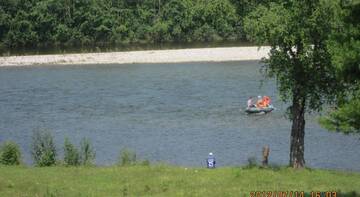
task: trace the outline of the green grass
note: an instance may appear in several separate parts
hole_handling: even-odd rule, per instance
[[[189,168],[160,165],[153,166],[105,167],[45,167],[41,168],[33,167],[14,167],[0,166],[0,196],[249,196],[250,191],[303,191],[309,193],[312,191],[338,191],[338,196],[345,194],[352,197],[355,192],[360,195],[360,173],[344,172],[325,170],[312,170],[308,169],[300,170],[294,170],[289,168],[269,169],[231,167],[221,168],[211,170],[202,168]]]

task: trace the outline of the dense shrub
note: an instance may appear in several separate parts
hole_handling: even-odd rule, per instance
[[[118,163],[118,164],[122,166],[135,165],[136,163],[136,153],[133,151],[131,150],[125,149],[121,151],[119,156]]]
[[[11,141],[7,141],[1,146],[0,153],[0,164],[7,165],[19,165],[21,162],[21,153],[19,147],[16,143]]]
[[[243,167],[246,169],[258,167],[258,165],[256,157],[249,157],[248,160],[248,164],[245,166]]]
[[[55,164],[56,162],[56,148],[51,134],[50,131],[46,130],[35,130],[33,134],[32,149],[32,154],[34,161],[36,165],[41,167],[44,166],[50,166]]]
[[[65,138],[64,145],[64,161],[65,165],[72,166],[76,166],[80,165],[80,155],[78,149],[70,142],[68,138]]]
[[[96,156],[95,151],[90,142],[87,138],[83,138],[80,143],[80,161],[81,165],[93,165]]]

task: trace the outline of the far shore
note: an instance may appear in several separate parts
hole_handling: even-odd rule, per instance
[[[184,49],[166,50],[152,50],[140,51],[118,52],[92,53],[63,54],[53,55],[40,55],[18,56],[0,57],[0,67],[5,66],[20,66],[43,65],[50,65],[89,64],[121,64],[144,63],[170,63],[193,62],[215,62],[236,61],[255,60],[259,60],[264,57],[267,57],[271,47],[265,46],[260,48],[255,46],[253,47],[231,47],[209,48]]]

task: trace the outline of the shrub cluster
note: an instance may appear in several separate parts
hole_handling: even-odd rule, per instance
[[[68,138],[65,138],[64,145],[64,161],[65,165],[73,166],[77,166],[80,165],[80,154],[77,148],[70,142]]]
[[[42,130],[35,130],[33,134],[32,141],[32,148],[31,146],[32,153],[31,151],[36,166],[42,167],[43,166],[50,166],[55,165],[56,161],[56,156],[57,154],[56,149],[53,138],[49,130],[44,130],[40,129]]]
[[[38,129],[33,132],[31,148],[31,152],[34,162],[35,166],[41,167],[48,166],[52,166],[58,164],[57,157],[57,152],[53,137],[50,131],[45,129]],[[95,156],[95,151],[89,139],[83,137],[80,142],[80,149],[70,142],[69,138],[65,138],[64,143],[64,153],[63,164],[67,166],[77,166],[82,165],[87,166],[94,165]],[[10,141],[6,141],[0,148],[0,164],[7,165],[17,165],[21,164],[21,152],[19,146],[14,142]],[[151,163],[147,160],[138,162],[137,159],[136,154],[134,151],[127,149],[123,149],[119,155],[117,164],[121,166],[127,166],[140,164],[143,165],[148,165]]]
[[[36,166],[51,166],[56,164],[57,160],[56,161],[57,153],[56,148],[54,142],[53,136],[52,136],[50,131],[41,129],[37,130],[33,133],[32,150],[31,152]],[[80,150],[73,144],[72,144],[68,138],[65,138],[64,143],[64,164],[69,166],[88,165],[92,165],[94,161],[95,157],[95,152],[89,140],[85,138],[82,139],[80,143]]]
[[[86,165],[92,165],[94,164],[95,156],[95,152],[90,142],[87,138],[83,138],[80,143],[80,150],[70,142],[68,138],[65,138],[64,147],[64,161],[65,165],[71,166]]]
[[[134,151],[127,149],[123,149],[120,153],[118,160],[118,165],[124,166],[135,165],[136,163],[136,153]]]
[[[21,162],[21,153],[18,145],[15,143],[11,141],[7,141],[1,146],[0,151],[0,164],[7,165],[19,165]]]
[[[94,149],[91,144],[89,140],[87,138],[83,138],[80,143],[80,160],[82,165],[93,165],[94,160],[96,155]]]
[[[118,158],[117,165],[122,166],[126,166],[139,165],[148,166],[150,165],[150,161],[148,160],[137,160],[137,156],[135,152],[135,151],[128,149],[124,148],[126,149],[121,150]]]

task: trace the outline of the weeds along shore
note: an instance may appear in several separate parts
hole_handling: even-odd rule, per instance
[[[120,152],[116,163],[111,166],[95,166],[94,161],[96,155],[90,141],[83,137],[78,146],[66,138],[64,142],[64,155],[62,159],[58,158],[51,133],[45,130],[40,130],[33,133],[32,154],[35,166],[24,165],[21,159],[21,153],[17,144],[10,141],[2,143],[0,151],[0,196],[225,196],[246,196],[257,195],[257,192],[272,192],[273,196],[281,192],[285,192],[307,196],[311,196],[312,192],[336,192],[337,196],[360,196],[360,173],[342,171],[306,168],[298,170],[284,166],[271,165],[264,167],[257,164],[256,160],[250,158],[248,165],[240,167],[223,167],[212,169],[204,167],[198,168],[168,165],[159,163],[153,164],[146,160],[140,160],[132,150],[124,149]]]

